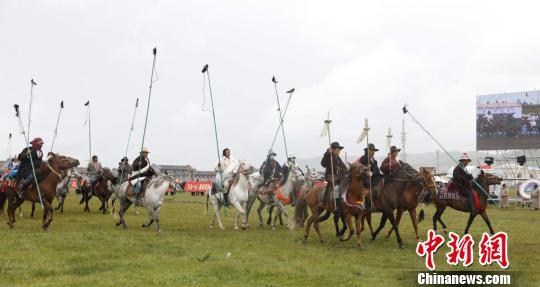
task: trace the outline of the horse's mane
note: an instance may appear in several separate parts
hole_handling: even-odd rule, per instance
[[[468,173],[472,175],[474,179],[477,179],[483,172],[479,167],[475,166],[467,166],[466,169]]]

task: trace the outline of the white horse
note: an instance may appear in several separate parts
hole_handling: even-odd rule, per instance
[[[275,206],[279,208],[275,215],[271,223],[272,230],[275,230],[275,226],[277,218],[282,214],[284,214],[286,219],[288,219],[288,214],[285,207],[288,203],[291,193],[300,188],[298,184],[304,182],[304,177],[299,169],[295,169],[290,171],[288,176],[284,183],[277,189],[278,193],[274,195],[274,200],[271,204],[269,201],[268,193],[274,191],[269,189],[265,186],[261,186],[256,189],[257,194],[260,204],[257,210],[258,215],[259,219],[259,225],[263,227],[262,211],[267,204],[272,208]],[[271,218],[271,211],[269,211],[269,215]]]
[[[168,175],[162,174],[151,177],[142,200],[143,206],[147,209],[149,217],[149,222],[142,225],[142,227],[149,227],[155,222],[157,231],[160,232],[159,216],[159,212],[164,200],[164,196],[168,189],[176,187],[176,183],[173,178]],[[116,187],[115,193],[115,197],[120,201],[119,220],[116,224],[116,226],[122,225],[125,229],[127,226],[124,219],[125,213],[130,206],[135,202],[136,198],[128,196],[126,194],[129,184],[130,183],[127,181]],[[114,214],[115,207],[114,202],[112,211]]]
[[[250,179],[250,175],[256,172],[254,168],[245,162],[241,161],[235,175],[228,194],[229,201],[236,209],[238,213],[235,223],[234,229],[239,229],[238,223],[242,215],[244,219],[242,225],[243,230],[248,227],[247,216],[246,210],[249,197],[249,193],[251,188]],[[208,210],[208,201],[211,201],[214,208],[214,214],[210,226],[212,228],[217,218],[220,229],[224,231],[224,229],[219,212],[224,203],[224,194],[218,190],[217,184],[214,184],[212,188],[207,193],[207,198],[206,207]]]

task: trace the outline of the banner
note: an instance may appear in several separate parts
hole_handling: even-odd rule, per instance
[[[186,181],[183,190],[186,192],[204,192],[208,191],[211,187],[212,185],[211,181]]]

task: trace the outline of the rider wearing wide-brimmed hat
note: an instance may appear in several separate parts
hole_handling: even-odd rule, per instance
[[[370,166],[371,178],[371,186],[373,191],[376,191],[376,188],[383,176],[379,168],[377,160],[374,158],[375,152],[379,151],[373,143],[368,143],[368,147],[364,148],[364,155],[356,161],[366,166]],[[369,182],[367,179],[364,182],[365,187],[369,188]]]
[[[400,162],[397,158],[398,155],[401,150],[395,146],[391,146],[390,151],[390,152],[386,158],[385,158],[381,164],[380,170],[386,175],[389,176],[393,176],[397,170],[401,167],[401,163]]]
[[[43,154],[42,150],[43,142],[42,138],[36,137],[30,142],[30,146],[23,149],[21,153],[18,155],[18,159],[20,162],[18,174],[18,179],[21,184],[20,184],[18,196],[22,199],[25,197],[29,186],[35,181],[33,172],[33,168],[36,173],[36,175],[39,179],[39,174],[38,174],[42,161]]]
[[[263,175],[264,181],[263,185],[269,186],[271,182],[276,182],[276,179],[281,179],[281,167],[279,163],[275,160],[276,154],[273,150],[269,150],[267,158],[263,163],[260,168],[259,172]],[[274,201],[273,192],[268,193],[270,203]]]
[[[133,161],[132,166],[132,174],[129,180],[132,181],[139,178],[144,178],[144,181],[141,183],[138,179],[135,184],[136,204],[140,206],[140,194],[144,191],[148,181],[151,176],[155,175],[155,171],[151,168],[150,163],[148,156],[150,152],[148,148],[144,147],[141,151],[139,156]]]
[[[329,196],[333,186],[335,189],[335,196],[338,201],[340,197],[340,193],[343,192],[342,188],[343,181],[348,172],[347,167],[339,156],[340,152],[344,147],[337,142],[333,142],[328,150],[325,152],[321,161],[321,165],[325,168],[325,178],[327,182],[327,186],[325,190],[324,199],[326,201],[330,199]],[[339,209],[339,205],[336,206],[336,211],[340,210]]]
[[[471,161],[467,153],[463,153],[459,160],[459,164],[455,167],[453,171],[453,175],[452,179],[459,193],[466,198],[466,202],[468,207],[471,212],[475,209],[473,199],[471,182],[469,181],[473,180],[473,176],[467,172],[466,167]]]

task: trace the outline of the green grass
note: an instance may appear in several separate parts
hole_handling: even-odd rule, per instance
[[[415,254],[415,241],[410,220],[406,213],[400,228],[405,245],[405,250],[398,249],[395,238],[386,239],[382,236],[372,243],[367,233],[363,234],[365,248],[359,251],[354,242],[337,242],[333,235],[333,224],[326,222],[321,224],[326,243],[321,246],[312,230],[307,243],[302,240],[303,230],[288,231],[283,226],[272,232],[267,225],[260,229],[252,212],[250,230],[233,230],[234,210],[229,209],[224,219],[225,231],[220,231],[216,224],[213,230],[208,228],[212,213],[204,214],[204,198],[179,194],[174,200],[165,202],[161,213],[162,233],[156,233],[154,228],[144,229],[139,226],[147,220],[146,211],[141,208],[138,216],[131,207],[126,218],[129,229],[116,228],[110,214],[97,213],[98,205],[96,199],[92,200],[91,213],[83,213],[74,194],[67,197],[65,214],[55,213],[53,222],[48,232],[41,231],[39,219],[29,219],[29,205],[24,203],[25,219],[17,218],[16,228],[10,232],[6,226],[0,233],[3,250],[0,260],[0,286],[128,286],[278,286],[406,286],[415,278],[413,273],[406,272],[425,270],[424,260]],[[540,286],[540,272],[538,267],[540,230],[538,221],[540,212],[519,209],[506,211],[490,208],[489,213],[495,229],[505,231],[510,235],[509,247],[510,271],[519,271],[520,286]],[[451,230],[462,232],[466,219],[466,214],[448,210],[443,217]],[[436,255],[437,270],[462,270],[446,263],[444,254],[447,250],[443,246]],[[472,229],[472,236],[478,241],[482,232],[487,230],[481,218],[477,218]],[[486,267],[479,266],[476,253],[472,270],[498,270],[498,266]],[[420,226],[422,238],[430,224],[424,221]],[[427,210],[427,219],[434,214],[430,206]],[[375,215],[373,224],[378,224],[379,215]],[[37,217],[42,215],[38,206]]]

